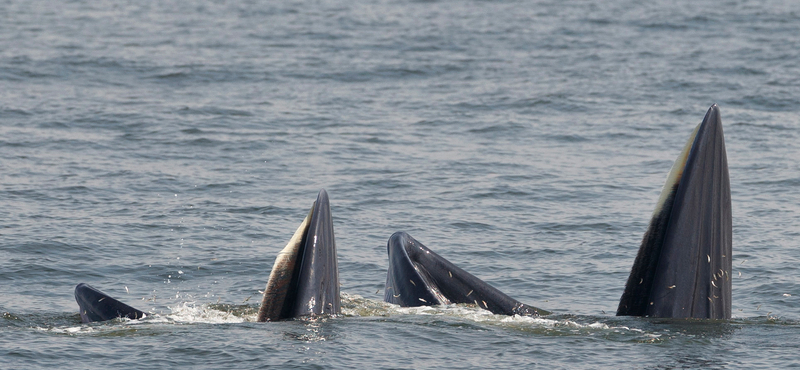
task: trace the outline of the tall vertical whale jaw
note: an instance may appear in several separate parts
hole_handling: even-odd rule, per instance
[[[286,246],[277,257],[264,293],[257,321],[274,321],[305,316],[330,315],[340,314],[340,299],[337,257],[332,219],[327,191],[323,189],[319,194],[309,213]]]
[[[732,228],[730,183],[724,139],[719,108],[712,104],[701,124],[697,127],[671,170],[636,258],[619,304],[617,315],[683,318],[730,319],[731,313]]]
[[[130,319],[140,319],[146,316],[144,312],[127,305],[113,298],[85,283],[79,283],[75,289],[75,297],[80,309],[80,316],[83,323],[87,323],[110,320],[121,317],[126,317]]]
[[[458,303],[466,303],[475,304],[496,314],[536,316],[549,313],[521,303],[451,263],[435,253],[405,232],[396,232],[389,239],[387,246],[389,260],[384,301],[406,307]]]

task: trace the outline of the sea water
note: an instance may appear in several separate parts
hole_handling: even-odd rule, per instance
[[[790,1],[452,1],[28,1],[0,2],[0,367],[9,368],[647,368],[782,368],[800,365],[800,165],[800,4]],[[615,317],[616,306],[667,173],[691,132],[714,102],[720,106],[730,167],[733,213],[733,318],[727,322]],[[342,316],[262,324],[253,321],[273,260],[305,216],[322,187],[330,194],[342,290]],[[439,254],[516,299],[554,313],[540,318],[498,316],[469,305],[402,308],[382,302],[387,263],[386,242],[394,231],[406,231]],[[82,281],[150,314],[145,319],[80,324],[72,289]]]

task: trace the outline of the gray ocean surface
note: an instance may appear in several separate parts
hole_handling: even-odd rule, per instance
[[[800,2],[773,0],[687,1],[366,1],[64,1],[2,0],[0,10],[0,368],[372,368],[376,369],[525,368],[783,368],[800,367]],[[714,102],[720,106],[729,160],[733,207],[733,320],[720,322],[614,317],[616,306],[667,173],[695,126]],[[305,216],[322,187],[331,195],[344,313],[338,317],[264,324],[254,322],[258,303],[275,257]],[[386,241],[394,231],[406,231],[439,254],[516,299],[554,313],[540,318],[497,316],[469,305],[405,309],[382,302],[387,266]],[[72,290],[82,281],[151,314],[143,320],[81,324]]]

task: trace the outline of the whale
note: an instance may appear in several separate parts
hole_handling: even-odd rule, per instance
[[[327,192],[322,189],[308,214],[283,250],[278,254],[263,294],[262,301],[257,318],[259,322],[274,321],[307,316],[336,315],[341,313],[340,289],[337,257],[331,211]]]
[[[668,175],[633,264],[616,312],[617,316],[638,316],[671,318],[731,319],[732,220],[729,172],[719,107],[712,105],[699,125],[695,128]],[[328,193],[322,189],[308,214],[276,259],[265,289],[257,317],[258,321],[275,321],[310,316],[341,314],[337,256]],[[471,304],[496,314],[532,316],[547,315],[548,311],[522,303],[448,261],[403,231],[392,234],[387,243],[389,265],[385,284],[384,301],[406,307],[457,304]],[[101,321],[121,317],[136,319],[145,317],[145,313],[121,302],[82,282],[74,289],[83,322]]]
[[[82,322],[86,323],[110,320],[118,318],[126,318],[134,320],[143,318],[147,316],[144,312],[128,305],[116,299],[85,283],[79,283],[75,289],[75,298],[79,306],[79,312]]]
[[[460,268],[437,254],[405,232],[400,231],[393,234],[388,240],[387,247],[389,261],[383,301],[406,307],[441,305],[460,303],[472,304],[496,314],[507,315],[536,316],[550,314],[547,311],[519,302],[499,290]]]
[[[694,130],[668,175],[667,179],[632,268],[616,312],[617,316],[643,316],[663,318],[729,319],[731,315],[731,292],[732,230],[730,184],[721,120],[718,105],[711,105],[703,120]],[[406,233],[398,232],[390,237],[387,246],[389,262],[385,287],[384,301],[406,307],[467,303],[502,315],[543,315],[549,312],[519,302],[449,262]]]
[[[319,193],[309,212],[284,248],[277,256],[265,288],[257,317],[258,322],[277,321],[310,316],[331,315],[340,314],[341,310],[338,265],[330,203],[327,192],[323,188]],[[85,283],[79,283],[75,289],[75,298],[78,304],[81,321],[87,323],[110,320],[118,318],[139,319],[146,317],[146,313],[130,306],[112,297]]]
[[[617,316],[642,316],[667,318],[731,319],[732,223],[730,182],[724,138],[719,107],[715,104],[709,108],[703,120],[695,129],[670,171],[633,264],[616,312]]]

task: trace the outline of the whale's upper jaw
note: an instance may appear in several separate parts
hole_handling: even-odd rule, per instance
[[[340,314],[340,301],[338,265],[332,219],[327,192],[323,189],[319,194],[309,213],[287,245],[277,257],[264,293],[257,321],[273,321],[307,316]]]
[[[332,315],[340,313],[340,293],[337,255],[332,218],[327,191],[321,190],[315,203],[306,237],[302,260],[299,269],[298,282],[294,308],[291,316],[296,317],[314,315]]]
[[[469,303],[498,314],[540,315],[548,312],[521,303],[451,263],[428,248],[405,232],[396,232],[390,238],[387,244],[389,262],[384,301],[406,307],[460,303]]]
[[[696,129],[671,171],[634,263],[617,311],[617,315],[687,318],[729,319],[731,314],[732,225],[730,183],[724,139],[719,108],[712,104],[701,124]]]

